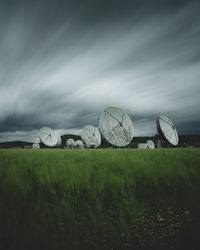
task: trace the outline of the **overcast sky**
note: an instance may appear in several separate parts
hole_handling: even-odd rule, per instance
[[[89,124],[97,126],[100,113],[108,106],[117,106],[127,111],[133,121],[135,129],[135,136],[144,135],[152,135],[156,133],[156,117],[161,114],[169,116],[175,124],[180,134],[200,134],[200,17],[199,13],[200,1],[168,0],[139,0],[135,1],[117,0],[97,1],[93,0],[65,1],[19,1],[0,0],[0,141],[25,139],[29,140],[37,136],[39,128],[43,126],[48,126],[59,131],[69,129],[80,129],[85,125]]]

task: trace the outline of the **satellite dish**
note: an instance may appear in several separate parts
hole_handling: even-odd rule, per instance
[[[33,142],[33,144],[39,144],[40,142],[40,138],[38,137],[39,138],[35,138]]]
[[[117,146],[119,147],[128,145],[132,140],[134,132],[134,129],[132,121],[128,115],[127,113],[126,113],[122,110],[116,107],[107,107],[101,114],[99,120],[99,127],[100,131],[107,141],[113,145]]]
[[[59,132],[53,131],[56,133],[57,139],[57,145],[55,146],[60,146],[62,141],[61,140],[61,136],[57,133]]]
[[[101,136],[98,128],[91,125],[88,125],[84,126],[81,132],[81,138],[86,145],[89,146],[97,147],[100,146],[101,142]]]
[[[38,143],[34,143],[32,146],[33,149],[39,149],[40,148],[40,144]]]
[[[58,146],[61,144],[61,139],[60,141],[58,133],[50,128],[46,127],[42,127],[39,132],[39,136],[42,143],[49,147],[53,147]]]
[[[154,149],[155,147],[154,142],[151,140],[147,140],[147,148],[150,149]]]
[[[75,142],[74,139],[70,138],[66,141],[67,148],[68,147],[69,148],[73,148],[75,146]]]
[[[160,137],[166,139],[170,144],[174,145],[178,145],[179,140],[178,135],[178,134],[174,125],[170,119],[166,116],[164,115],[162,115],[158,117],[156,123],[157,125],[157,129]]]
[[[83,142],[80,140],[76,140],[75,143],[75,147],[78,148],[83,148],[84,146]]]

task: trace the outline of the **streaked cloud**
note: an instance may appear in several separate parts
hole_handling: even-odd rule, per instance
[[[152,1],[153,7],[152,9],[146,1],[127,1],[127,5],[121,1],[115,1],[115,7],[103,1],[101,8],[90,1],[79,5],[71,3],[67,5],[57,4],[52,1],[47,7],[44,2],[27,4],[22,1],[10,8],[5,2],[1,7],[0,44],[0,141],[19,138],[20,130],[24,133],[20,138],[27,138],[26,135],[35,136],[40,127],[49,126],[55,129],[63,130],[76,128],[80,129],[87,124],[98,125],[98,118],[102,110],[110,105],[121,107],[129,113],[134,122],[136,135],[150,135],[155,133],[155,121],[157,116],[163,113],[169,116],[175,123],[180,133],[200,133],[200,102],[199,98],[200,88],[200,53],[199,49],[200,39],[200,18],[198,12],[200,5],[197,1],[170,1],[161,7],[159,1]]]

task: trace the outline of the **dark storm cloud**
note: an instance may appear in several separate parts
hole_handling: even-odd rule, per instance
[[[136,1],[0,1],[0,8],[0,137],[1,141],[20,137],[27,138],[28,133],[32,139],[41,126],[49,126],[55,129],[81,128],[87,124],[97,125],[99,115],[104,108],[109,105],[121,107],[129,113],[134,122],[136,135],[151,135],[156,133],[155,121],[157,116],[162,113],[167,115],[176,123],[179,133],[200,133],[199,107],[200,103],[199,96],[200,86],[199,82],[200,74],[200,32],[199,1],[143,1]]]

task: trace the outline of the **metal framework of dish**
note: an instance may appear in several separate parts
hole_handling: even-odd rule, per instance
[[[164,115],[162,115],[158,117],[157,120],[156,125],[157,123],[157,129],[161,138],[165,138],[170,144],[174,145],[178,145],[179,140],[177,132],[175,127],[171,120],[166,116]]]
[[[33,149],[39,149],[40,148],[40,144],[38,143],[34,143],[32,146]]]
[[[139,148],[137,149],[147,149],[148,147],[147,143],[138,143],[137,147]]]
[[[97,147],[100,146],[101,142],[101,135],[98,128],[91,125],[88,125],[84,126],[81,132],[81,138],[86,145],[89,146]]]
[[[162,146],[162,140],[158,138],[157,143],[157,148],[161,148]]]
[[[53,147],[60,146],[61,144],[61,139],[57,132],[53,130],[50,128],[46,127],[42,127],[39,132],[39,136],[42,143],[43,143],[47,146],[49,147]]]
[[[84,146],[83,142],[80,140],[76,140],[75,143],[75,147],[78,148],[83,148]]]
[[[59,132],[54,131],[57,137],[57,146],[60,146],[62,141],[61,138],[61,136],[57,133]]]
[[[147,140],[147,148],[152,149],[156,148],[155,147],[155,145],[153,141],[151,140]]]
[[[122,147],[128,145],[132,140],[134,133],[134,129],[132,121],[128,115],[127,113],[126,113],[122,110],[116,107],[107,107],[101,114],[99,120],[99,128],[101,133],[107,141],[113,145],[118,147]]]
[[[73,148],[75,146],[75,142],[74,139],[70,138],[66,141],[67,148],[68,147],[69,148]]]

